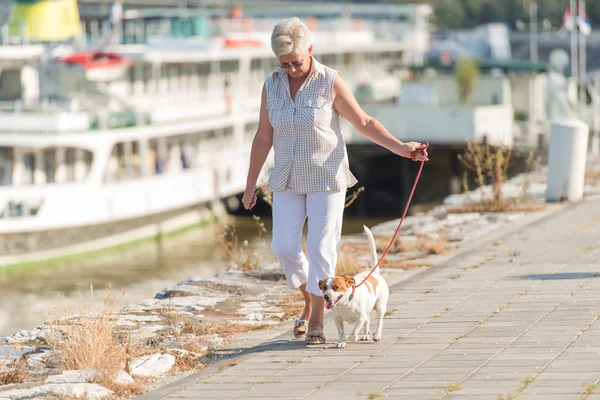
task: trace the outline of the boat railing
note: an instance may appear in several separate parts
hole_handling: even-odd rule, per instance
[[[79,107],[76,100],[68,99],[70,100],[53,100],[31,101],[18,100],[10,101],[0,101],[0,113],[26,114],[29,113],[42,113],[65,112],[79,111]]]
[[[187,38],[202,37],[207,38],[233,34],[255,34],[270,33],[279,18],[218,18],[210,19],[206,16],[184,15],[177,17],[166,17],[154,19],[125,19],[121,26],[112,27],[108,19],[104,18],[81,21],[81,35],[75,40],[82,46],[97,46],[105,44],[147,44],[156,38]],[[365,30],[374,31],[378,26],[377,21],[362,20],[345,17],[339,18],[305,18],[305,22],[311,31],[319,33],[330,33]],[[36,38],[35,29],[31,32],[25,22],[20,22],[18,26],[11,25],[6,23],[0,27],[0,44],[5,45],[13,45],[36,44],[42,43]],[[394,25],[388,25],[389,30],[394,30]]]

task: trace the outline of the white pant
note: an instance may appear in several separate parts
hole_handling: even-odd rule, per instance
[[[289,289],[295,289],[305,283],[307,292],[320,296],[323,294],[318,287],[318,281],[334,275],[337,258],[337,251],[339,246],[345,202],[345,191],[335,192],[320,192],[305,194],[297,194],[288,188],[285,192],[273,192],[273,235],[271,247],[284,269]],[[304,224],[308,217],[308,224],[307,249],[308,261],[302,250],[302,232]]]

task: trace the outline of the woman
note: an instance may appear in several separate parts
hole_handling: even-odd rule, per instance
[[[347,188],[358,182],[349,169],[346,148],[340,128],[339,115],[343,116],[366,137],[396,154],[408,158],[417,150],[416,161],[428,160],[426,150],[417,142],[404,143],[395,138],[377,121],[365,113],[358,104],[353,94],[338,72],[321,64],[312,57],[313,48],[307,27],[296,17],[279,22],[274,28],[271,38],[272,49],[279,61],[279,68],[267,78],[263,87],[258,130],[253,142],[246,189],[242,200],[246,210],[256,205],[256,183],[272,145],[274,149],[274,167],[267,186],[273,193],[273,236],[271,247],[283,266],[289,288],[301,290],[305,301],[305,308],[299,320],[294,322],[294,337],[304,337],[307,344],[324,344],[326,339],[323,333],[324,301],[318,286],[318,280],[334,275]],[[306,219],[308,219],[307,258],[301,248],[302,230]]]

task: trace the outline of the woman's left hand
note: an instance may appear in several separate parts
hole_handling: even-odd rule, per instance
[[[399,152],[402,157],[411,158],[415,161],[429,161],[428,157],[427,148],[426,144],[421,143],[417,142],[404,142]]]

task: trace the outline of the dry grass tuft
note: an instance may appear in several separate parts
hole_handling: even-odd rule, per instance
[[[388,254],[407,253],[413,250],[413,246],[409,243],[402,242],[402,239],[397,238],[392,245],[389,250]],[[381,240],[377,240],[376,243],[377,252],[381,254],[386,250],[389,245],[390,241],[393,237],[388,237]]]
[[[262,259],[260,252],[246,241],[242,242],[241,245],[234,225],[227,225],[222,228],[218,234],[218,243],[226,259],[231,259],[240,271],[249,271],[256,270],[260,264]],[[267,231],[265,225],[258,216],[253,215],[253,218],[256,223],[258,231],[257,238],[260,240]]]
[[[300,304],[296,304],[282,303],[278,305],[278,309],[282,312],[284,313],[284,314],[281,319],[284,320],[291,318],[297,317],[298,316],[303,312],[304,308],[304,303]]]
[[[175,357],[175,363],[172,369],[172,372],[183,372],[199,370],[204,368],[207,366],[202,362],[202,358],[206,353],[206,351],[199,353],[192,352],[170,351],[166,351]]]
[[[293,291],[279,299],[278,309],[285,314],[281,319],[284,320],[291,318],[297,317],[301,314],[304,309],[304,298],[302,294],[298,291]]]
[[[87,392],[85,392],[81,395],[75,395],[65,394],[61,394],[61,400],[91,400]]]
[[[593,171],[589,170],[587,172],[586,170],[585,177],[587,179],[600,179],[600,170]]]
[[[29,375],[27,363],[24,357],[22,357],[11,362],[9,366],[10,370],[9,371],[0,373],[0,386],[22,383],[26,381]]]
[[[221,321],[214,323],[207,323],[200,325],[196,325],[186,322],[183,327],[182,332],[199,336],[213,335],[217,334],[225,338],[241,333],[270,328],[271,324],[253,324],[237,323],[229,321]]]
[[[503,183],[508,180],[507,171],[511,161],[512,149],[498,148],[494,149],[490,146],[484,146],[469,141],[465,153],[457,156],[465,168],[463,179],[463,189],[466,194],[470,192],[469,185],[468,172],[472,173],[479,188],[482,189],[489,184],[492,188],[491,195],[483,196],[480,202],[468,204],[448,211],[455,213],[466,212],[480,212],[539,211],[539,207],[521,206],[523,199],[505,199],[503,193]],[[526,194],[529,188],[530,182],[529,176],[530,172],[538,168],[541,162],[541,157],[535,157],[531,151],[526,159],[522,192]]]
[[[218,242],[225,258],[233,261],[240,271],[247,271],[256,270],[260,263],[260,257],[256,250],[250,247],[247,241],[240,245],[238,236],[234,225],[227,225],[218,233]]]
[[[500,207],[495,207],[494,205],[486,203],[470,203],[447,209],[448,213],[469,213],[476,212],[480,213],[493,212],[538,212],[545,209],[545,205],[541,204],[535,204],[531,202],[525,202],[518,199],[507,199]]]
[[[418,251],[425,252],[429,254],[441,254],[447,252],[447,237],[444,233],[440,232],[437,239],[433,240],[425,235],[417,235],[417,240],[415,246]]]
[[[364,191],[364,187],[359,187],[359,188],[355,190],[352,194],[348,195],[345,200],[345,204],[344,208],[348,208],[351,205],[356,201],[360,194],[360,193]]]
[[[115,301],[111,294],[109,288],[100,297],[104,304],[97,310],[86,304],[80,305],[78,314],[66,308],[62,310],[56,309],[47,323],[49,327],[47,341],[60,366],[69,370],[92,369],[97,372],[94,381],[101,381],[113,377],[124,368],[126,357],[125,347],[121,344],[113,334],[117,320],[113,310]],[[91,298],[94,299],[94,291],[91,287]]]
[[[352,276],[363,271],[367,269],[367,267],[364,262],[358,262],[355,254],[344,252],[340,252],[336,266],[335,270],[335,274],[339,276],[351,275]]]
[[[97,383],[102,386],[114,392],[113,394],[114,398],[122,399],[127,398],[132,398],[136,396],[140,395],[146,392],[146,388],[143,384],[139,382],[135,382],[130,384],[122,384],[116,383],[110,379],[106,379]]]
[[[600,171],[586,171],[585,176],[585,181],[586,183],[592,185],[590,186],[596,187],[600,182]]]

